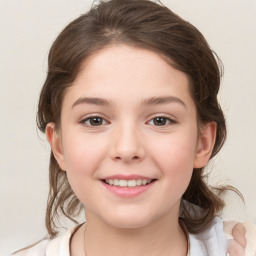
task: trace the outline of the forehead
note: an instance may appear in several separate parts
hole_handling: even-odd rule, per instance
[[[112,45],[98,51],[86,59],[82,64],[81,69],[76,78],[72,86],[68,88],[65,98],[75,98],[83,96],[105,97],[122,102],[129,100],[138,100],[144,97],[162,96],[166,95],[183,97],[187,101],[191,101],[190,92],[189,88],[190,84],[189,77],[184,73],[170,66],[164,58],[157,53],[149,50],[125,45]]]
[[[96,70],[98,74],[103,73],[107,73],[113,71],[119,72],[123,71],[125,75],[124,78],[127,78],[127,72],[131,71],[133,75],[136,75],[142,78],[147,74],[149,77],[152,73],[147,73],[148,71],[155,72],[151,75],[158,73],[162,75],[166,75],[167,73],[171,76],[180,76],[181,79],[187,80],[187,75],[180,71],[174,68],[167,62],[167,58],[154,51],[143,48],[136,47],[123,44],[118,45],[110,45],[100,50],[86,58],[82,64],[81,70],[77,77],[76,81],[81,78],[85,75],[88,75],[91,71],[95,72]],[[173,62],[170,59],[169,63]]]

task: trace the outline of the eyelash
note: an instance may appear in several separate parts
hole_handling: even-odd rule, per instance
[[[89,122],[93,120],[93,118],[97,118],[102,120],[107,123],[103,117],[99,116],[91,116],[87,117],[79,122],[82,124],[83,124],[88,127],[95,127],[100,126],[105,124],[95,125],[96,126],[93,125],[89,125],[85,123],[88,121],[89,121]]]
[[[168,117],[162,116],[158,116],[153,118],[149,121],[152,122],[150,121],[155,122],[153,121],[159,118],[164,119],[167,123],[168,121],[168,124],[160,125],[153,125],[156,126],[165,126],[172,125],[178,123],[176,121]]]
[[[87,117],[79,122],[82,124],[83,124],[88,127],[96,127],[104,125],[106,125],[107,122],[108,123],[103,117],[99,116],[89,116],[91,117]],[[165,126],[172,125],[177,123],[176,121],[168,117],[162,116],[157,116],[153,118],[148,122],[153,122],[154,126]],[[161,118],[164,119],[165,122],[168,122],[168,124],[165,123],[164,125],[155,125],[154,120],[157,120],[157,118]],[[94,119],[92,118],[97,118],[101,120],[101,121],[103,121],[98,125],[93,125],[92,126],[91,121]],[[87,120],[88,122],[89,120],[90,124],[86,124]],[[105,124],[104,124],[101,123],[103,122],[104,123],[105,121]]]

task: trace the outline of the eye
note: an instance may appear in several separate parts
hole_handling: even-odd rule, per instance
[[[82,120],[81,123],[86,125],[89,126],[98,126],[105,125],[107,123],[102,117],[96,116],[92,116],[94,117],[89,117],[85,119]]]
[[[160,117],[156,117],[150,120],[149,124],[156,126],[163,126],[171,124],[175,124],[176,122],[173,120],[169,118],[165,117],[158,116]]]

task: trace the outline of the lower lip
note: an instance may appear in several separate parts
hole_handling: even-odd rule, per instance
[[[145,192],[150,189],[155,182],[155,181],[152,182],[146,185],[133,187],[125,187],[115,186],[107,184],[104,182],[102,182],[106,189],[115,194],[118,196],[123,197],[135,197]]]

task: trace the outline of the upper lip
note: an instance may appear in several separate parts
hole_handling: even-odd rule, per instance
[[[119,180],[136,180],[143,179],[151,180],[155,179],[150,177],[139,175],[134,174],[130,175],[116,174],[118,175],[113,175],[104,177],[102,180],[116,179]]]

